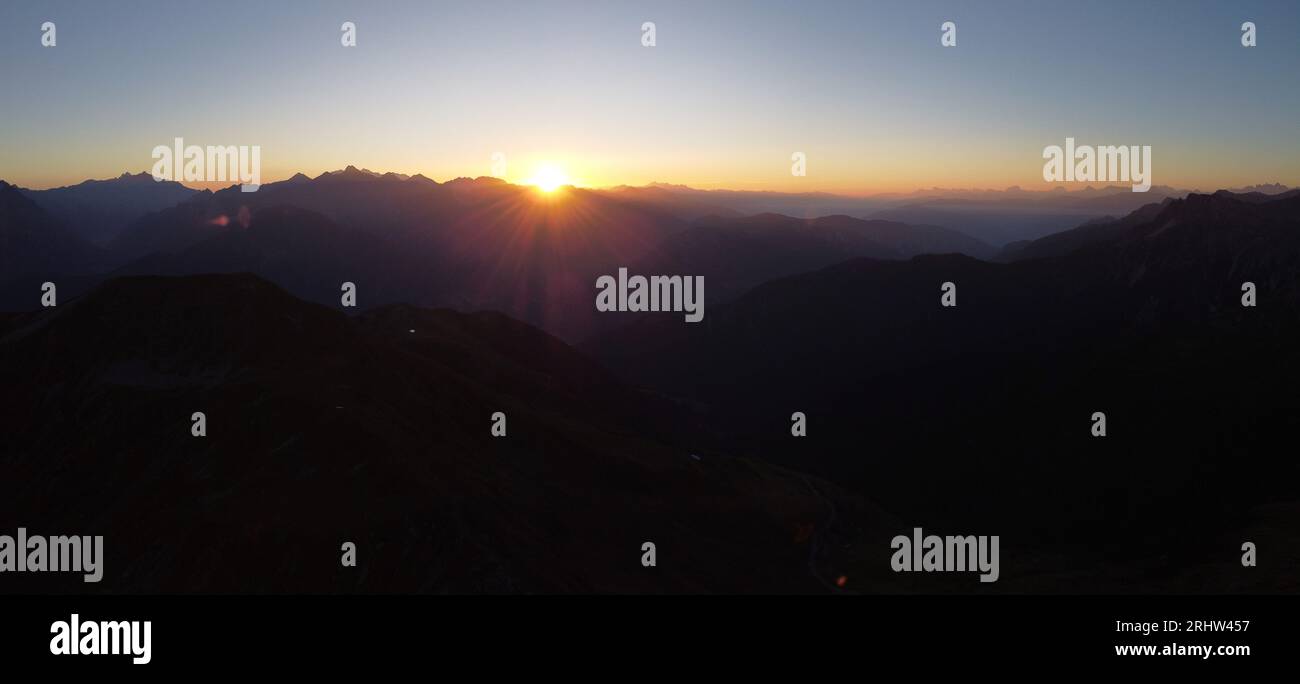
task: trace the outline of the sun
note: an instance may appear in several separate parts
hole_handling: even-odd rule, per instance
[[[552,164],[541,164],[537,169],[532,179],[527,182],[544,192],[549,193],[554,191],[558,188],[565,185],[571,184],[569,177],[562,169]]]

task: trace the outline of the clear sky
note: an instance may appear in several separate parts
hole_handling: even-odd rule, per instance
[[[1300,186],[1300,3],[1295,0],[984,1],[748,1],[624,2],[616,0],[491,2],[291,0],[76,2],[2,0],[0,21],[0,179],[36,189],[150,169],[152,149],[179,136],[196,145],[261,145],[264,181],[354,166],[434,177],[491,175],[493,152],[506,154],[508,180],[524,181],[548,160],[581,185],[666,182],[702,187],[864,193],[931,187],[1042,187],[1042,149],[1072,136],[1081,143],[1152,145],[1155,184],[1206,189],[1275,181]],[[958,46],[940,47],[940,24],[956,21]],[[1241,47],[1241,22],[1257,23],[1258,47]],[[342,48],[340,24],[355,21],[358,46]],[[55,21],[58,46],[42,48],[40,26]],[[807,154],[807,176],[790,175],[793,152]],[[657,46],[643,48],[641,25],[655,21]]]

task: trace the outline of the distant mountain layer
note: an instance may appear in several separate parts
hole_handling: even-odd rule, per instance
[[[681,218],[693,219],[709,215],[776,213],[803,218],[813,218],[838,214],[898,219],[882,213],[907,208],[930,207],[937,209],[965,206],[984,214],[1000,211],[1005,214],[1028,213],[1043,215],[1089,215],[1126,213],[1147,203],[1169,197],[1181,197],[1194,191],[1157,185],[1145,193],[1134,193],[1130,186],[1085,186],[1081,188],[1058,186],[1050,190],[1026,190],[1015,186],[1002,190],[929,188],[907,193],[880,193],[868,195],[847,195],[822,192],[791,192],[716,190],[703,190],[682,185],[655,183],[641,187],[622,186],[600,190],[620,199],[663,208]],[[1250,187],[1239,192],[1257,191],[1275,194],[1288,190],[1285,186],[1270,184]]]
[[[703,275],[709,289],[709,304],[717,306],[768,280],[820,268],[853,258],[903,259],[926,253],[959,253],[986,258],[996,252],[991,246],[959,233],[938,227],[910,225],[887,221],[855,219],[847,216],[831,216],[814,219],[798,219],[776,214],[763,214],[744,218],[706,217],[697,221],[691,228],[675,235],[635,262],[633,273],[662,273]]]
[[[0,272],[0,309],[30,309],[40,282],[57,277],[62,296],[80,295],[106,275],[179,275],[216,272],[254,272],[312,301],[337,306],[343,282],[355,283],[361,309],[394,303],[501,311],[575,342],[639,319],[643,314],[599,313],[594,308],[595,279],[627,267],[632,274],[701,275],[707,283],[706,307],[719,306],[761,283],[859,257],[905,259],[916,255],[958,253],[985,259],[1011,259],[1032,238],[1085,225],[1103,228],[1116,207],[1154,199],[1161,187],[1144,194],[1105,188],[1078,191],[911,195],[897,201],[917,202],[875,212],[884,218],[860,219],[841,214],[808,218],[769,213],[742,215],[744,209],[791,200],[819,202],[818,207],[859,207],[855,199],[820,193],[793,194],[703,191],[669,185],[601,190],[566,188],[551,196],[489,178],[460,178],[440,184],[427,178],[349,168],[309,178],[302,174],[246,194],[237,187],[196,193],[140,175],[43,192],[39,197],[58,206],[57,197],[95,196],[102,211],[114,193],[159,204],[173,191],[185,195],[177,204],[145,213],[100,248],[39,249],[35,259],[13,259],[22,268]],[[1060,246],[1091,239],[1083,232],[1059,237]],[[1025,254],[1059,250],[1043,243]],[[999,254],[996,246],[1010,240],[1015,245]],[[796,203],[791,210],[804,211],[813,205]],[[50,225],[69,226],[51,214]],[[133,199],[121,205],[145,209]]]
[[[613,193],[569,188],[552,195],[486,178],[434,182],[422,176],[386,175],[351,167],[311,178],[300,174],[247,194],[236,188],[195,193],[174,206],[142,216],[107,244],[106,260],[116,275],[179,275],[219,272],[253,272],[313,301],[337,306],[343,282],[355,283],[361,308],[400,302],[472,310],[499,310],[573,341],[622,324],[636,315],[602,314],[593,308],[596,279],[627,267],[635,273],[704,276],[709,284],[708,304],[717,304],[767,280],[861,256],[904,258],[926,251],[959,252],[987,258],[994,248],[948,229],[835,216],[806,220],[768,214],[743,219],[732,213],[684,219],[671,198],[623,197]],[[27,308],[33,300],[31,281],[7,285],[0,277],[0,306]],[[67,295],[83,293],[93,280],[67,281]]]
[[[82,239],[102,246],[112,240],[128,225],[146,214],[170,207],[193,195],[195,191],[171,181],[156,182],[148,173],[126,174],[112,180],[88,180],[76,185],[44,190],[22,190],[24,194],[62,222],[69,230]]]

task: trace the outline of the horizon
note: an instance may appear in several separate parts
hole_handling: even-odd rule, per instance
[[[243,2],[191,10],[153,1],[123,8],[70,1],[0,9],[0,60],[10,66],[0,85],[25,97],[6,99],[0,142],[0,177],[23,188],[44,189],[115,176],[114,169],[150,167],[152,147],[182,136],[192,144],[261,146],[267,180],[354,166],[436,178],[497,176],[509,183],[605,187],[679,184],[702,190],[814,192],[861,197],[943,188],[1047,190],[1041,151],[1068,138],[1095,145],[1144,145],[1153,148],[1153,186],[1220,189],[1273,183],[1300,186],[1300,94],[1280,87],[1300,69],[1300,6],[1273,0],[1228,6],[1210,2],[1178,3],[1171,23],[1166,3],[1039,7],[999,1],[977,10],[955,3],[853,5],[845,2],[810,14],[785,3],[719,3],[711,6],[559,3],[543,6],[507,2],[510,12],[465,3],[435,9],[412,1],[364,8],[340,1],[272,6]],[[1058,44],[1062,37],[1079,41],[1104,36],[1109,47],[1082,64]],[[1246,50],[1238,42],[1245,19],[1260,25],[1259,44]],[[58,24],[58,46],[43,48],[37,29],[47,20]],[[940,47],[940,23],[956,21],[958,45]],[[221,34],[154,30],[156,26],[222,26]],[[355,23],[357,46],[340,46],[340,23]],[[791,175],[791,155],[806,154],[806,176]],[[655,46],[642,45],[642,24],[655,21]],[[1203,47],[1192,54],[1176,49],[1190,41]],[[493,174],[498,154],[506,171]]]
[[[927,194],[979,194],[1020,192],[1028,194],[1073,194],[1108,191],[1117,192],[1130,192],[1128,186],[1116,183],[1098,182],[1071,186],[1059,184],[1046,184],[1042,187],[1031,188],[1015,185],[1004,187],[920,187],[910,190],[863,194],[814,190],[789,191],[755,190],[729,187],[705,188],[662,181],[652,181],[642,184],[588,185],[564,182],[560,187],[597,191],[661,188],[681,191],[731,193],[765,193],[781,195],[825,195],[849,199],[876,199]],[[344,167],[318,172],[314,174],[298,171],[286,176],[263,180],[262,186],[288,181],[300,175],[312,181],[352,169],[378,178],[388,175],[406,176],[405,180],[419,176],[440,185],[459,180],[479,181],[484,180],[500,182],[519,187],[536,187],[535,183],[524,180],[513,181],[488,175],[473,176],[461,175],[439,179],[420,172],[409,174],[394,171],[369,169],[350,164]],[[1298,187],[1274,180],[1231,187],[1199,188],[1172,187],[1163,184],[1153,185],[1151,189],[1165,189],[1177,194],[1209,194],[1222,191],[1234,192],[1257,191],[1261,188],[1291,190]],[[108,182],[128,177],[149,176],[148,170],[135,172],[125,171],[113,176],[98,178],[85,178],[71,183],[42,187],[26,186],[0,176],[0,181],[22,190],[41,191],[75,187],[82,184]],[[239,183],[227,181],[197,182],[156,180],[156,182],[173,182],[191,190],[216,192],[239,187]]]

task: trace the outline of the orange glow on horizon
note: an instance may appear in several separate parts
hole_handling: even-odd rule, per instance
[[[541,163],[530,180],[526,181],[526,184],[533,185],[545,193],[551,193],[562,186],[574,184],[566,172],[557,165],[550,163]]]

